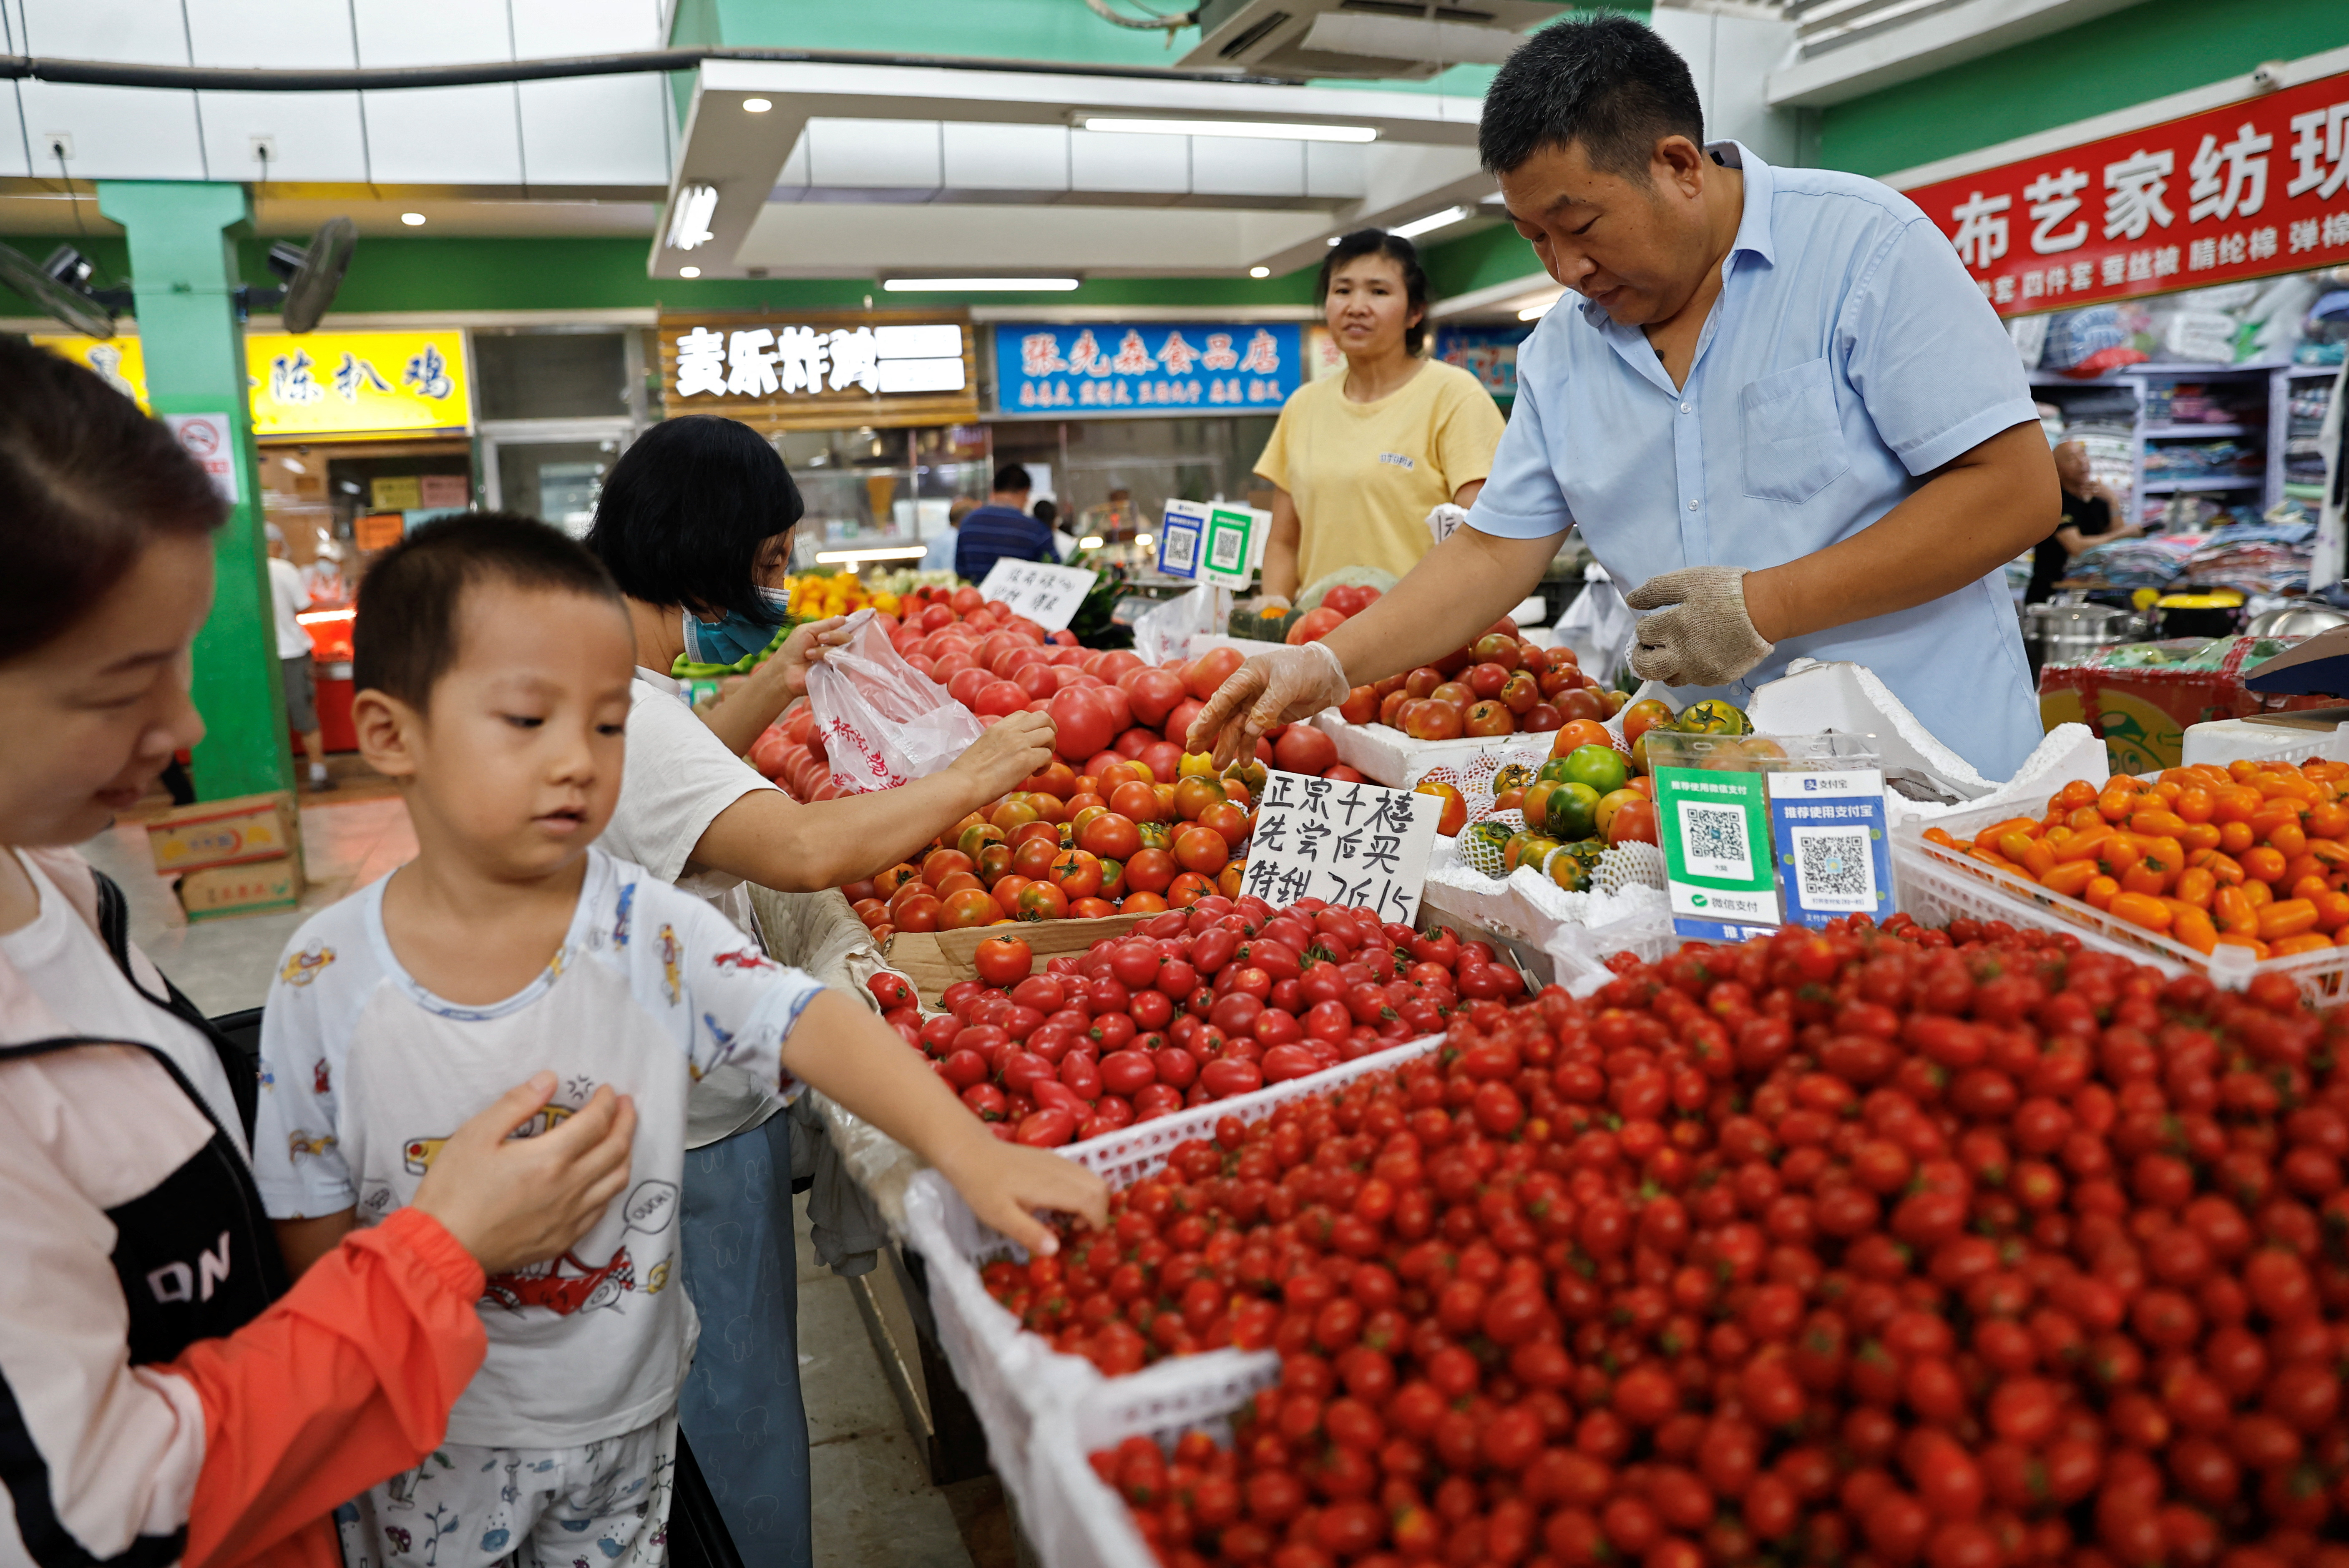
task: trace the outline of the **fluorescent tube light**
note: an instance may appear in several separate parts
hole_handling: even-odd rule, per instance
[[[1457,222],[1469,216],[1468,209],[1459,205],[1454,205],[1409,222],[1396,226],[1389,232],[1402,237],[1410,239]]]
[[[1379,130],[1370,127],[1297,122],[1167,119],[1090,115],[1081,118],[1081,129],[1105,132],[1216,137],[1352,143],[1366,143],[1378,139]]]
[[[1079,288],[1080,280],[1067,277],[941,277],[937,278],[890,278],[883,281],[883,290],[891,293],[956,292],[1067,292]]]
[[[856,565],[868,562],[919,559],[927,553],[927,545],[912,544],[819,552],[816,557],[817,563]]]

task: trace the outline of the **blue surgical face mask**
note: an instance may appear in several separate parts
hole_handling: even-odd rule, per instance
[[[718,622],[702,622],[689,611],[683,613],[685,656],[694,663],[729,665],[764,650],[775,639],[776,625],[757,624],[737,612],[729,612]],[[762,603],[779,622],[788,616],[789,598],[788,591],[761,587],[756,590]]]

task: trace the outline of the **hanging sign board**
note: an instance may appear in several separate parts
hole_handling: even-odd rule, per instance
[[[1300,384],[1303,358],[1299,323],[1262,324],[1202,323],[1092,325],[998,325],[995,338],[997,412],[1006,415],[1069,411],[1148,414],[1278,410]]]
[[[1158,569],[1164,575],[1195,580],[1199,573],[1203,542],[1208,519],[1208,509],[1202,503],[1171,499],[1165,504],[1160,534]]]
[[[1436,797],[1366,783],[1349,783],[1273,770],[1269,772],[1243,876],[1243,890],[1281,908],[1309,895],[1330,903],[1371,907],[1383,922],[1409,923],[1414,920],[1444,802]]]
[[[999,558],[978,587],[988,602],[1000,601],[1049,632],[1064,631],[1099,577],[1097,571]]]
[[[1950,239],[1973,279],[2001,315],[2023,315],[2349,263],[2349,72],[2158,124],[1906,191]]]
[[[363,438],[465,433],[472,426],[463,329],[316,332],[300,335],[246,332],[243,339],[253,432],[256,439]],[[106,339],[60,335],[33,337],[34,345],[87,366],[140,406],[149,408],[142,346],[135,335]]]
[[[666,407],[670,414],[715,414],[743,421],[762,431],[837,428],[844,425],[895,428],[972,423],[979,417],[972,334],[963,312],[949,309],[731,313],[662,313],[657,329]]]

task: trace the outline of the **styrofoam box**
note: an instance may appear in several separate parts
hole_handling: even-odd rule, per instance
[[[2214,765],[2222,767],[2237,760],[2304,760],[2313,757],[2349,762],[2349,722],[2326,729],[2296,728],[2243,719],[2221,719],[2190,725],[2185,728],[2181,762],[2186,766]]]
[[[1277,1383],[1280,1372],[1278,1354],[1264,1351],[1245,1358],[1245,1365],[1202,1367],[1203,1357],[1178,1357],[1089,1391],[1071,1410],[1053,1412],[1039,1423],[1035,1442],[1035,1502],[1021,1522],[1047,1568],[1155,1568],[1155,1561],[1133,1524],[1126,1502],[1092,1470],[1088,1456],[1135,1435],[1148,1435],[1167,1449],[1185,1431],[1203,1429],[1223,1445],[1230,1442],[1231,1417],[1254,1394]]]
[[[1049,1411],[1066,1410],[1104,1381],[1089,1361],[1052,1351],[987,1294],[978,1269],[997,1257],[1025,1257],[1020,1248],[978,1220],[953,1188],[935,1171],[924,1171],[909,1183],[905,1199],[906,1241],[926,1260],[938,1337],[986,1434],[994,1466],[1026,1513],[1031,1508],[1030,1440],[1036,1422]],[[1216,1123],[1226,1115],[1255,1122],[1286,1102],[1320,1094],[1440,1048],[1444,1037],[1439,1034],[1396,1046],[1332,1069],[1197,1107],[1058,1150],[1097,1172],[1113,1188],[1125,1188],[1159,1170],[1174,1146],[1191,1139],[1211,1139]],[[1226,1376],[1250,1353],[1226,1348],[1185,1358]]]
[[[1948,816],[1932,824],[1911,821],[1894,828],[1892,848],[1898,907],[1922,923],[1940,924],[1962,916],[2070,931],[2088,945],[2149,965],[2168,975],[2200,974],[2224,988],[2241,989],[2259,975],[2282,974],[2314,1005],[2333,1005],[2349,995],[2349,949],[2340,948],[2257,961],[2244,949],[2222,945],[2207,956],[2164,935],[2146,930],[1924,839],[1924,828],[1936,824],[1963,841],[1998,820],[2021,814],[2010,805],[1982,806]]]
[[[1418,741],[1386,725],[1350,725],[1333,708],[1315,716],[1311,722],[1333,738],[1340,761],[1375,782],[1393,788],[1410,788],[1437,766],[1464,767],[1481,756],[1498,755],[1536,767],[1549,757],[1554,734],[1527,732],[1494,737],[1468,737],[1444,741]]]

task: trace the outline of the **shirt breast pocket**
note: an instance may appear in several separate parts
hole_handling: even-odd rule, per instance
[[[1753,381],[1741,389],[1745,494],[1756,499],[1802,505],[1847,470],[1851,464],[1844,443],[1828,363],[1823,356]]]

